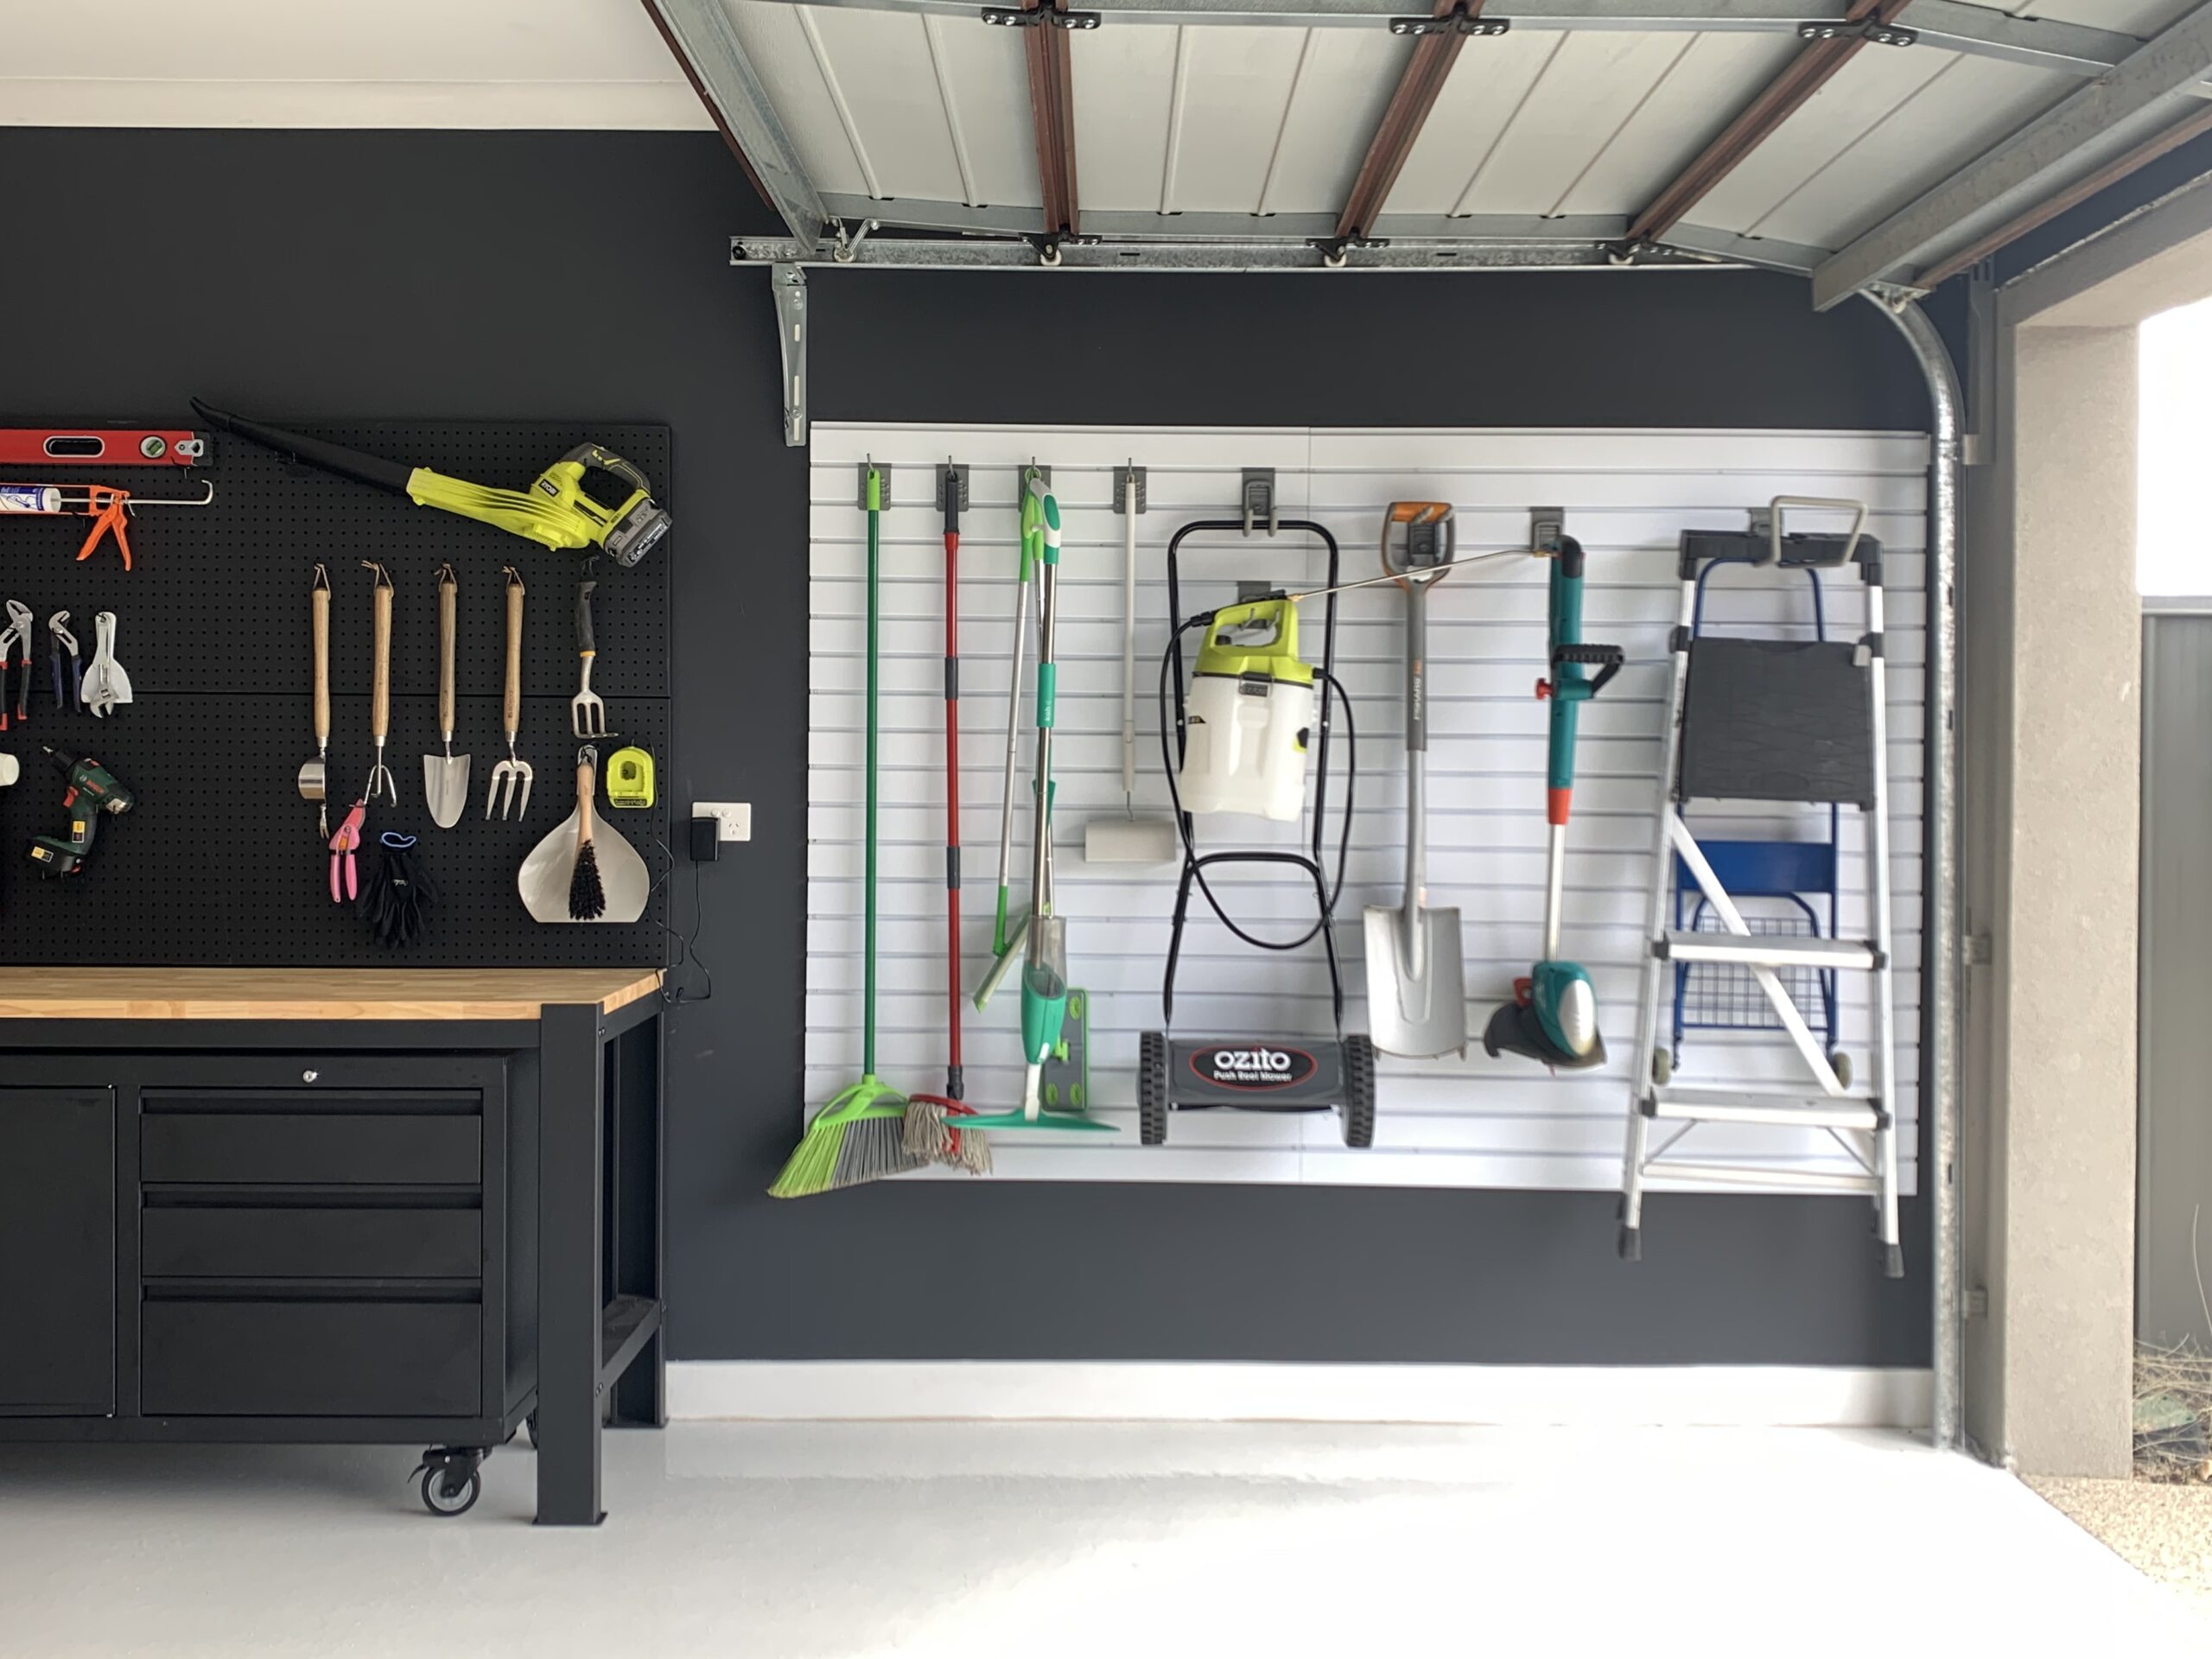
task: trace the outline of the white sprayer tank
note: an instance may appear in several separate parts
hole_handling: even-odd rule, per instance
[[[1296,612],[1290,601],[1268,601],[1224,609],[1209,631],[1187,697],[1183,765],[1176,780],[1182,808],[1193,814],[1243,813],[1280,822],[1297,821],[1303,810],[1308,746],[1316,709],[1311,671],[1296,658]]]

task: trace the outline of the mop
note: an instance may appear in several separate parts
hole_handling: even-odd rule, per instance
[[[907,1152],[979,1175],[990,1172],[990,1156],[987,1137],[967,1126],[976,1113],[963,1103],[963,1011],[960,889],[961,866],[958,715],[957,557],[963,476],[950,463],[939,475],[944,512],[945,652],[944,667],[944,729],[946,781],[946,859],[949,1020],[946,1083],[944,1095],[916,1093],[906,1098],[902,1141]]]
[[[904,1144],[904,1097],[876,1077],[876,1016],[879,680],[880,531],[882,496],[881,474],[871,465],[867,470],[868,569],[866,705],[866,801],[864,886],[863,1075],[815,1116],[769,1193],[780,1198],[806,1196],[893,1176],[924,1166],[928,1160],[907,1151]]]
[[[1079,1110],[1050,1110],[1044,1104],[1043,1067],[1061,1043],[1069,999],[1065,918],[1053,912],[1052,752],[1055,714],[1056,646],[1061,525],[1058,502],[1034,476],[1025,501],[1024,526],[1029,522],[1032,500],[1042,531],[1036,562],[1040,608],[1036,684],[1034,817],[1030,906],[1027,920],[1004,949],[995,976],[1018,949],[1022,950],[1021,1023],[1026,1071],[1022,1103],[1018,1110],[980,1115],[963,1121],[966,1128],[1041,1128],[1115,1133],[1112,1126],[1091,1121]]]

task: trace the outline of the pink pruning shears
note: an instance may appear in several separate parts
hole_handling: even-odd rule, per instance
[[[357,799],[330,840],[331,857],[329,874],[330,896],[334,903],[345,903],[359,897],[355,852],[361,845],[367,804],[365,799]]]

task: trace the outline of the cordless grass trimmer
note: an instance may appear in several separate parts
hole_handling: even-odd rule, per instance
[[[1560,957],[1565,845],[1570,811],[1580,709],[1616,676],[1624,661],[1619,646],[1583,643],[1581,632],[1585,556],[1579,541],[1561,533],[1555,546],[1534,550],[1552,561],[1548,594],[1549,675],[1536,683],[1535,696],[1550,702],[1548,759],[1548,872],[1542,959],[1534,964],[1530,976],[1515,980],[1514,1001],[1495,1010],[1484,1031],[1484,1047],[1491,1057],[1512,1052],[1554,1067],[1580,1069],[1603,1065],[1606,1050],[1598,1028],[1593,988],[1585,968]]]
[[[667,535],[672,520],[652,496],[650,483],[632,463],[594,443],[581,444],[543,469],[525,491],[484,486],[218,410],[194,398],[192,407],[211,424],[249,438],[308,465],[408,497],[416,503],[476,519],[556,550],[603,551],[619,566],[633,567]],[[593,472],[611,475],[628,491],[616,505],[604,505],[583,490],[583,480]]]

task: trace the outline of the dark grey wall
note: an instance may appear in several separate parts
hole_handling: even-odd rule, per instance
[[[705,874],[703,951],[718,970],[715,999],[675,1019],[669,1088],[671,1339],[677,1357],[1158,1357],[1588,1363],[1925,1363],[1929,1310],[1924,1205],[1907,1205],[1908,1280],[1880,1280],[1860,1205],[1771,1198],[1656,1198],[1641,1267],[1618,1264],[1607,1195],[1120,1185],[889,1185],[780,1205],[761,1193],[791,1145],[801,1100],[806,524],[802,457],[780,444],[774,341],[764,276],[724,267],[727,236],[774,228],[716,139],[699,135],[79,132],[0,129],[0,175],[39,199],[96,204],[60,232],[15,237],[0,264],[0,314],[10,320],[0,414],[180,415],[188,393],[285,415],[652,419],[676,431],[678,752],[666,771],[670,795],[752,800],[755,842]],[[1866,306],[1815,318],[1800,283],[1741,273],[1231,276],[827,273],[815,279],[813,390],[818,417],[886,420],[1920,428],[1927,417],[1918,374],[1892,330]]]

